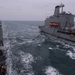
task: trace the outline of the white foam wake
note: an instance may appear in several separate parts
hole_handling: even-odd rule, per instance
[[[66,55],[70,56],[71,59],[75,59],[75,47],[71,47],[73,48],[73,51],[69,50],[67,51]]]
[[[6,54],[7,60],[6,58],[7,70],[8,75],[17,75],[17,72],[12,69],[12,59],[11,55],[12,55],[10,42],[8,35],[8,33],[4,33],[4,51]]]
[[[58,72],[59,71],[54,68],[50,66],[48,66],[47,68],[46,66],[45,73],[47,75],[62,75]]]
[[[21,51],[20,53],[21,61],[22,65],[23,63],[24,69],[21,70],[21,74],[30,75],[34,75],[33,69],[31,65],[32,63],[33,61],[34,63],[34,57],[29,53],[25,53]]]

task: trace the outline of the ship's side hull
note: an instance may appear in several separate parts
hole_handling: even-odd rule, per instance
[[[7,75],[7,71],[6,62],[6,57],[3,50],[4,45],[3,42],[3,37],[2,26],[0,22],[0,75]]]
[[[54,37],[65,39],[70,41],[75,42],[75,35],[73,35],[61,32],[57,32],[57,31],[56,27],[55,29],[49,28],[47,28],[43,26],[42,26],[40,27],[39,27],[42,33],[44,33],[44,35],[45,35],[49,38],[52,36],[56,36]]]

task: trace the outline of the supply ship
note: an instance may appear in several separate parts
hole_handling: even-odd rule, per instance
[[[47,36],[49,39],[51,36],[55,36],[55,37],[64,39],[75,42],[75,28],[74,19],[75,15],[69,12],[67,13],[64,11],[63,10],[64,4],[60,4],[60,5],[55,6],[55,10],[53,15],[48,17],[49,18],[46,18],[44,26],[39,26],[40,30],[40,32]]]
[[[2,27],[1,23],[2,24],[0,20],[0,75],[9,75],[7,74],[6,61],[6,57],[4,53],[4,52],[3,48],[4,50],[3,46],[4,48],[3,40],[3,36]]]

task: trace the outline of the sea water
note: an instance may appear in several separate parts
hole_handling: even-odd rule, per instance
[[[43,21],[3,21],[2,24],[3,32],[4,42],[6,53],[7,61],[6,59],[7,66],[7,70],[9,75],[75,75],[75,46],[74,48],[75,44],[75,43],[70,43],[68,40],[66,43],[66,41],[62,39],[58,39],[50,38],[52,39],[47,39],[46,36],[40,34],[40,29],[37,27],[45,24],[44,23]]]

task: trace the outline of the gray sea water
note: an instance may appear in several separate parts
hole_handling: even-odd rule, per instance
[[[7,58],[6,63],[7,61],[7,66],[8,74],[11,75],[75,75],[75,43],[72,43],[68,41],[66,41],[62,39],[55,39],[53,36],[51,39],[47,39],[45,36],[40,34],[40,30],[39,30],[38,26],[43,25],[44,25],[44,22],[40,21],[3,21],[2,25],[3,29],[3,33],[5,49]]]

